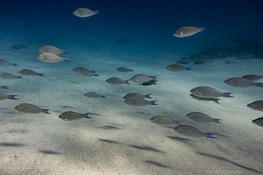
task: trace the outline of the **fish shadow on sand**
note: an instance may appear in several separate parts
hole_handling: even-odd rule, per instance
[[[163,168],[167,168],[172,169],[171,167],[160,163],[152,160],[145,160],[144,162],[148,164],[149,164],[159,167]]]
[[[106,139],[98,139],[99,141],[107,143],[116,144],[122,144],[122,143],[117,141]]]
[[[104,125],[103,127],[99,127],[103,129],[114,130],[121,129],[121,128],[109,125]]]
[[[0,145],[0,147],[22,147],[27,146],[25,144],[13,142],[1,142]]]
[[[52,155],[60,155],[62,154],[56,151],[48,150],[39,150],[38,152],[45,154]]]
[[[256,173],[263,174],[263,172],[259,171],[249,167],[243,165],[230,160],[220,156],[217,156],[205,153],[199,152],[195,152],[198,154],[202,156],[208,157],[222,161],[227,162],[234,165],[239,167],[248,171],[251,171]]]
[[[154,152],[161,153],[166,153],[162,151],[155,148],[149,146],[139,145],[127,145],[133,148],[142,150]]]

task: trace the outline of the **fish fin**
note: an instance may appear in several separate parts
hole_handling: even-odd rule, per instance
[[[177,120],[173,120],[174,123],[178,125],[181,125],[182,123],[182,121]]]
[[[44,74],[40,73],[39,72],[39,76],[44,76]]]
[[[16,95],[8,95],[9,100],[10,99],[17,100],[18,98],[17,99]]]
[[[193,69],[190,67],[186,67],[186,70],[191,71]]]
[[[216,118],[215,117],[214,122],[218,123],[222,123],[222,119],[218,119]]]
[[[152,98],[150,93],[148,94],[147,95],[146,93],[145,98],[147,98],[151,99]]]
[[[63,54],[69,54],[71,53],[65,50],[63,50]]]
[[[15,63],[13,63],[12,66],[17,66],[17,64]]]
[[[205,134],[204,132],[204,136],[208,137],[209,138],[216,138],[216,137],[215,133],[206,132]]]
[[[220,104],[219,101],[221,99],[213,99],[213,100],[215,103]]]
[[[71,59],[69,58],[64,58],[64,61],[69,62],[71,62]]]
[[[130,84],[129,81],[130,80],[125,80],[125,82],[124,80],[125,84]]]
[[[154,100],[149,102],[151,103],[149,104],[154,105],[158,105],[156,100]]]
[[[256,83],[256,86],[259,87],[263,87],[263,83]]]
[[[2,90],[3,89],[8,89],[8,86],[0,86]]]
[[[49,112],[49,109],[43,109],[43,112],[47,114],[51,114]]]
[[[231,95],[233,94],[231,93],[223,93],[223,97],[235,97]],[[262,85],[262,87],[263,87],[263,86]]]

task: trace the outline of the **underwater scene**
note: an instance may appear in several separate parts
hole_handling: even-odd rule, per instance
[[[0,10],[0,175],[258,175],[263,174],[263,9],[263,2],[259,0],[188,0],[110,0],[28,1],[11,0],[1,1]]]

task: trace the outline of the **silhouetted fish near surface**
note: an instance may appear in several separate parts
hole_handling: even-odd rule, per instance
[[[20,147],[25,146],[25,144],[13,142],[2,142],[1,141],[0,146],[11,147]]]
[[[259,126],[263,127],[263,117],[262,117],[252,120],[253,123]]]
[[[43,76],[43,74],[41,73],[36,72],[30,69],[23,69],[19,71],[20,74],[28,76]]]
[[[120,142],[112,140],[104,139],[98,139],[99,141],[107,143],[120,144],[122,144]]]
[[[165,165],[157,162],[155,161],[150,160],[146,160],[143,162],[150,164],[163,168],[172,168],[170,167]]]
[[[156,81],[157,82],[156,80],[150,80],[152,81],[145,82],[140,85],[145,86],[157,85]]]
[[[99,114],[91,113],[86,113],[84,114],[76,112],[71,111],[67,111],[65,112],[64,112],[61,114],[59,116],[60,119],[65,120],[71,121],[74,120],[79,120],[84,118],[89,119],[93,119],[89,116],[92,115],[97,115]]]
[[[186,27],[182,27],[176,30],[176,32],[174,32],[173,36],[180,38],[187,37],[191,36],[203,31],[204,30],[206,29],[203,27],[199,28],[190,26],[184,26]]]
[[[178,64],[173,64],[169,65],[165,68],[168,69],[170,71],[175,72],[179,72],[187,70],[193,70],[189,67],[185,67]]]
[[[263,76],[257,75],[246,75],[241,77],[251,81],[257,81],[263,79]]]
[[[133,93],[129,93],[127,94],[123,97],[124,99],[129,98],[151,98],[151,94],[147,94]]]
[[[237,77],[234,77],[230,78],[224,81],[224,83],[225,83],[233,87],[253,87],[251,86],[263,87],[263,83],[254,82],[249,80],[245,78]]]
[[[95,73],[97,72],[93,70],[90,70],[84,67],[79,66],[72,69],[72,71],[73,71],[79,75],[91,77],[93,76],[97,76],[99,75]]]
[[[215,138],[215,134],[213,133],[208,132],[204,132],[200,130],[199,129],[189,125],[179,125],[173,128],[176,132],[186,136],[193,137],[205,137],[203,136],[210,138]]]
[[[263,111],[263,100],[257,100],[259,101],[255,101],[247,105],[247,107],[248,107],[255,110],[262,111]]]
[[[190,142],[193,141],[193,140],[181,137],[173,136],[166,136],[169,138],[176,141],[186,142]]]
[[[124,100],[124,104],[125,103],[129,105],[141,107],[151,105],[157,105],[156,100],[150,101],[147,100],[143,98],[127,98]]]
[[[204,98],[193,95],[195,94],[190,94],[191,97],[197,100],[204,101],[213,101],[218,104],[219,104],[219,100],[221,99],[215,98]]]
[[[8,86],[0,86],[0,89],[8,89]]]
[[[48,63],[56,63],[66,61],[68,61],[69,63],[70,59],[68,58],[64,58],[52,53],[51,53],[46,52],[42,53],[36,57],[40,60],[40,61]]]
[[[199,112],[192,112],[185,115],[187,116],[187,117],[193,120],[201,122],[210,122],[221,123],[222,120],[217,118],[213,118],[209,116],[206,114]]]
[[[164,152],[155,148],[149,146],[141,145],[128,145],[131,147],[137,149],[149,151],[161,153],[165,153]]]
[[[205,98],[210,98],[227,97],[234,97],[231,94],[233,93],[224,93],[217,90],[213,88],[206,86],[199,86],[190,90],[191,93],[198,97]]]
[[[83,95],[89,98],[105,98],[105,96],[97,93],[95,92],[88,92]]]
[[[49,113],[48,109],[43,109],[39,107],[32,104],[24,103],[20,104],[15,107],[16,110],[24,113],[36,113],[34,114],[38,113],[42,113],[49,114]]]
[[[0,101],[3,100],[8,99],[15,100],[19,99],[15,96],[17,95],[5,95],[0,93]]]
[[[116,77],[111,77],[106,80],[105,81],[110,84],[115,85],[125,84],[129,84],[128,81],[126,81]]]
[[[157,76],[151,76],[143,74],[137,74],[135,75],[128,80],[131,81],[132,81],[140,84],[154,80],[156,81]]]
[[[109,125],[104,125],[104,126],[100,128],[105,129],[110,129],[108,130],[117,129],[121,129],[121,128]]]
[[[1,72],[0,75],[1,78],[8,79],[21,79],[22,77],[21,76],[17,76],[7,72]]]
[[[69,53],[66,51],[51,45],[44,45],[42,46],[38,49],[40,53],[45,53],[45,52],[54,54],[58,55],[61,54],[65,54]]]
[[[0,66],[16,66],[18,65],[14,63],[10,63],[10,62],[3,59],[0,59]]]
[[[126,67],[120,66],[122,67],[118,67],[116,70],[116,71],[121,72],[133,72],[133,69],[130,69]]]
[[[160,124],[179,124],[182,122],[178,121],[177,121],[169,117],[160,115],[156,115],[158,116],[154,116],[151,118],[150,119],[153,123]]]
[[[76,9],[73,13],[74,15],[80,18],[85,18],[93,16],[99,13],[99,11],[94,11],[87,8],[80,8]]]
[[[62,153],[56,152],[58,151],[46,150],[39,150],[40,153],[52,155],[59,155]]]

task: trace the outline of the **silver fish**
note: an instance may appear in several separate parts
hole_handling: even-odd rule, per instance
[[[127,94],[123,97],[124,99],[129,98],[151,98],[151,94],[147,94],[133,93],[129,93]]]
[[[41,73],[36,72],[30,69],[23,69],[19,71],[20,74],[30,76],[43,76],[43,74]]]
[[[21,79],[22,77],[21,76],[17,76],[7,72],[1,72],[0,75],[1,78],[8,79]]]
[[[106,80],[105,81],[110,84],[115,85],[126,84],[124,83],[129,84],[128,81],[126,81],[116,77],[111,77]]]
[[[18,65],[14,63],[10,63],[10,62],[3,59],[0,59],[0,66],[16,66]]]
[[[95,92],[88,92],[83,95],[90,98],[105,98],[105,96],[97,93]]]
[[[74,120],[79,120],[84,118],[89,119],[91,119],[90,115],[98,115],[94,113],[86,113],[84,114],[76,112],[71,111],[67,111],[65,112],[64,112],[61,114],[59,116],[60,119],[65,120],[71,121]]]
[[[247,105],[247,107],[248,107],[255,110],[262,111],[263,111],[263,100],[257,100],[259,101],[255,101]]]
[[[221,99],[217,98],[204,98],[193,95],[195,94],[190,94],[191,97],[197,100],[204,101],[213,101],[218,104],[219,104],[219,100]]]
[[[185,115],[187,116],[187,117],[193,120],[201,122],[210,122],[221,123],[222,120],[217,118],[213,118],[209,116],[206,114],[199,112],[192,112]]]
[[[251,86],[263,87],[263,83],[259,83],[251,81],[247,79],[239,77],[233,77],[231,78],[230,78],[224,81],[224,83],[225,83],[231,86],[236,87],[253,87]]]
[[[246,75],[241,77],[251,81],[257,81],[261,79],[263,79],[263,76],[257,75]]]
[[[24,113],[43,113],[41,112],[48,114],[49,114],[49,113],[48,109],[43,109],[35,105],[26,103],[24,103],[17,105],[15,108],[16,110]]]
[[[191,70],[191,68],[189,67],[185,67],[178,64],[172,64],[170,65],[169,65],[165,68],[169,70],[169,71],[176,72],[180,72],[186,70]]]
[[[69,53],[66,51],[51,45],[44,45],[42,46],[38,49],[40,53],[45,53],[46,52],[58,55],[61,54],[65,54]]]
[[[184,26],[186,27],[182,27],[177,30],[176,29],[176,33],[175,31],[173,35],[174,35],[174,36],[179,38],[188,37],[203,31],[204,30],[206,29],[202,27],[202,28],[193,27],[189,26]]]
[[[231,94],[233,93],[224,93],[217,90],[213,88],[206,86],[199,86],[190,90],[191,93],[198,97],[205,98],[210,98],[227,97],[234,97]]]
[[[253,123],[259,126],[263,127],[263,117],[262,117],[252,120]]]
[[[132,81],[140,84],[154,80],[156,81],[157,76],[151,76],[143,74],[137,74],[130,78],[130,81]]]
[[[80,8],[76,9],[73,13],[74,15],[80,18],[85,18],[93,16],[99,13],[99,11],[95,11],[85,8]]]
[[[40,61],[48,63],[56,63],[66,61],[68,61],[69,63],[70,59],[68,58],[64,58],[52,53],[51,53],[46,52],[42,53],[36,57],[40,60]]]
[[[159,115],[155,115],[157,116],[153,116],[153,117],[149,119],[154,123],[162,125],[173,124],[180,124],[181,122],[175,120],[167,116]]]
[[[215,134],[213,133],[208,132],[204,132],[200,130],[199,129],[189,125],[179,125],[173,128],[176,132],[177,132],[183,135],[191,137],[202,137],[215,138]]]
[[[9,99],[16,100],[16,98],[17,100],[16,95],[9,95],[1,94],[0,92],[0,102],[2,100]]]
[[[133,69],[130,69],[126,67],[120,66],[122,67],[118,67],[116,70],[116,71],[121,72],[133,72]]]
[[[79,66],[72,69],[72,70],[79,75],[91,77],[93,76],[97,76],[99,75],[95,72],[97,71],[91,70],[90,70],[84,67]]]
[[[150,101],[147,100],[143,98],[126,98],[124,101],[126,104],[134,106],[139,106],[141,107],[151,105],[157,105],[156,100]]]

